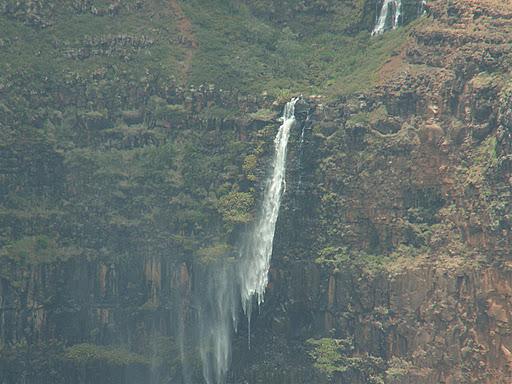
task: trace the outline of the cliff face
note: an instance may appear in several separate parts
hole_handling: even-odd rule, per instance
[[[510,7],[484,2],[452,2],[450,6],[440,2],[430,2],[428,10],[430,18],[416,26],[406,44],[379,70],[380,83],[372,93],[317,105],[313,115],[304,192],[307,197],[302,202],[289,198],[283,214],[274,256],[275,267],[269,295],[270,307],[261,320],[263,328],[275,327],[274,339],[285,329],[291,341],[325,337],[338,340],[352,339],[352,349],[345,352],[353,360],[337,360],[339,370],[334,369],[333,380],[341,382],[371,382],[470,383],[507,383],[510,379],[509,302],[509,274],[511,199],[510,129],[508,120],[509,54],[507,47]],[[317,364],[327,372],[331,369],[317,354]]]
[[[202,284],[194,275],[232,252],[227,242],[252,216],[254,185],[262,176],[254,163],[264,160],[272,142],[255,138],[255,132],[264,133],[274,115],[250,117],[257,106],[268,104],[266,100],[247,97],[209,87],[183,90],[171,84],[164,89],[139,89],[133,100],[139,109],[121,111],[109,105],[106,110],[118,117],[76,115],[72,118],[82,131],[64,149],[34,138],[5,147],[2,153],[3,174],[7,181],[2,220],[8,230],[3,239],[0,292],[1,370],[1,382],[65,383],[70,382],[138,382],[146,380],[181,379],[180,344],[197,359],[197,350],[188,351],[191,340],[183,329],[197,315],[191,290],[193,284]],[[213,116],[205,110],[219,106],[243,111],[248,117]],[[77,103],[103,102],[89,95]],[[261,159],[251,153],[255,145],[260,145]],[[54,104],[56,108],[66,111],[66,102]],[[115,118],[124,121],[113,128]],[[234,158],[247,160],[244,166]],[[200,378],[200,370],[195,369],[195,375]]]
[[[248,350],[246,324],[241,324],[235,340],[230,382],[271,383],[383,383],[509,383],[512,372],[510,257],[511,246],[512,116],[509,39],[512,32],[512,6],[491,0],[469,1],[429,2],[426,16],[403,30],[377,39],[373,46],[390,56],[378,68],[375,84],[360,84],[365,93],[308,97],[290,143],[287,187],[278,223],[267,298],[253,320],[252,349]],[[41,68],[10,70],[1,77],[2,144],[0,153],[2,177],[0,293],[0,383],[125,383],[182,381],[180,355],[187,354],[193,383],[201,381],[191,334],[184,329],[197,318],[192,291],[201,284],[200,271],[234,253],[233,246],[253,216],[261,191],[276,125],[277,110],[288,95],[250,96],[209,86],[182,87],[165,72],[133,73],[121,62],[139,59],[166,38],[155,27],[146,39],[111,35],[105,42],[92,39],[86,52],[64,42],[47,43],[59,52],[74,53],[87,70],[62,79],[56,71],[43,83],[33,77]],[[67,8],[45,8],[34,1],[28,9],[8,3],[3,10],[8,28],[50,28]],[[201,29],[196,41],[188,20],[171,26],[186,67],[175,66],[177,77],[196,76],[194,64],[202,68]],[[290,28],[288,42],[300,56],[291,8],[269,12],[267,2],[253,2],[251,13],[269,21],[268,28]],[[70,10],[94,19],[154,10],[136,2],[102,8],[88,2],[75,2]],[[300,2],[308,21],[368,9],[364,3]],[[325,362],[316,354],[335,340],[334,358]],[[14,38],[0,41],[0,47],[13,55],[19,42]],[[346,34],[369,28],[363,16],[358,25],[344,24]],[[340,79],[369,79],[362,74],[370,65]],[[119,66],[103,65],[102,55],[114,55]],[[172,2],[168,12],[186,17],[178,2]],[[241,18],[240,6],[229,9],[217,8]],[[192,21],[208,22],[201,14],[191,14]],[[341,58],[324,59],[339,66]],[[387,47],[394,38],[404,43]]]

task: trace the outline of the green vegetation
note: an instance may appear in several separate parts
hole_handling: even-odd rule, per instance
[[[409,374],[413,367],[410,362],[401,358],[396,357],[392,357],[388,362],[388,367],[386,371],[386,377],[388,382],[393,383],[401,379]]]
[[[371,38],[368,32],[360,29],[363,24],[370,28],[372,15],[364,12],[364,1],[352,2],[337,2],[333,1],[313,2],[290,1],[279,4],[263,1],[240,3],[217,1],[194,0],[183,4],[186,14],[191,18],[199,43],[199,48],[193,60],[191,82],[197,84],[209,82],[239,89],[252,93],[267,92],[277,98],[285,89],[308,94],[321,93],[330,95],[345,94],[369,89],[377,79],[377,70],[406,39],[410,27],[391,32],[379,38]]]
[[[253,194],[246,192],[232,192],[224,196],[223,195],[219,201],[219,210],[226,222],[245,224],[251,221],[255,201]]]
[[[277,97],[284,91],[333,94],[346,93],[368,89],[374,82],[377,70],[404,41],[408,33],[408,27],[377,38],[371,38],[368,32],[374,16],[364,11],[365,1],[339,2],[334,1],[310,2],[292,1],[277,5],[262,1],[249,2],[193,0],[180,4],[192,23],[192,31],[198,41],[198,48],[194,49],[189,84],[212,83],[224,88],[237,89],[249,94],[265,91]],[[155,2],[125,1],[112,8],[109,2],[83,2],[83,6],[77,6],[78,2],[57,2],[53,0],[35,10],[24,2],[9,5],[0,17],[0,28],[4,33],[0,45],[0,66],[3,82],[20,72],[45,73],[48,78],[55,76],[68,80],[93,76],[101,78],[110,71],[110,76],[139,78],[151,74],[169,78],[183,75],[180,63],[191,48],[179,41],[180,31],[170,6]]]
[[[26,236],[16,241],[11,242],[4,246],[0,253],[0,257],[6,257],[20,264],[25,263],[48,263],[67,259],[77,254],[75,249],[68,247],[60,247],[54,238],[50,238],[44,235],[37,235],[35,236]]]
[[[363,272],[372,275],[380,271],[385,270],[387,266],[394,262],[396,259],[404,254],[403,250],[406,249],[410,252],[405,252],[409,256],[415,256],[414,249],[410,249],[404,246],[400,248],[397,252],[388,255],[384,254],[373,254],[362,251],[349,250],[345,247],[336,247],[330,246],[319,250],[319,257],[315,258],[315,263],[329,267],[336,273],[342,269],[351,269]]]
[[[368,112],[360,112],[354,115],[353,115],[347,120],[347,124],[349,127],[353,127],[357,125],[358,124],[369,124],[370,122],[370,113]]]
[[[3,343],[0,346],[0,372],[2,379],[6,378],[18,378],[22,375],[27,380],[37,382],[44,375],[52,384],[66,384],[66,380],[62,374],[62,359],[65,349],[63,343],[59,341],[50,339],[44,342],[34,342],[30,343],[25,340],[21,340],[11,344],[7,345]],[[16,382],[14,380],[8,382]]]
[[[412,364],[407,360],[397,357],[392,357],[387,363],[381,358],[369,355],[360,355],[354,352],[353,339],[345,339],[323,338],[321,339],[310,339],[305,342],[309,348],[309,355],[313,362],[313,365],[319,373],[323,375],[331,382],[337,382],[334,378],[348,374],[347,378],[359,377],[365,383],[374,384],[394,383],[408,375],[413,368]]]
[[[60,73],[74,76],[92,74],[107,66],[118,66],[118,72],[128,71],[132,73],[137,72],[142,75],[148,70],[156,70],[173,71],[184,52],[174,41],[173,37],[177,32],[171,13],[157,3],[141,3],[134,0],[123,2],[114,13],[108,14],[94,13],[91,7],[97,6],[99,2],[85,9],[76,6],[77,2],[59,2],[50,0],[43,7],[46,14],[40,16],[47,19],[47,26],[43,28],[35,26],[29,21],[20,19],[17,15],[32,14],[31,11],[19,9],[17,13],[6,12],[0,19],[0,27],[5,38],[0,63],[4,76],[10,72],[24,70],[32,67],[40,73]],[[23,36],[23,39],[15,39],[14,36]],[[109,2],[101,2],[105,6]]]
[[[225,260],[231,255],[233,250],[231,245],[226,244],[218,243],[209,247],[205,247],[198,250],[198,256],[200,257],[200,261],[204,264],[209,264],[218,262],[221,260]]]
[[[86,343],[75,345],[67,349],[65,354],[65,358],[77,364],[85,365],[86,364],[101,363],[116,366],[128,366],[133,364],[142,365],[149,365],[150,361],[145,357],[120,348],[106,347]]]
[[[349,368],[350,365],[347,359],[343,354],[346,350],[351,350],[352,344],[351,340],[342,340],[327,338],[317,340],[313,339],[308,339],[307,344],[312,348],[309,353],[314,362],[315,368],[325,374],[329,379],[333,378],[334,374],[340,372],[346,372]]]
[[[247,156],[246,156],[243,163],[242,167],[245,173],[247,180],[252,181],[256,181],[256,176],[254,175],[254,171],[255,171],[257,167],[257,162],[258,160],[256,156],[257,155],[251,154]]]
[[[313,362],[314,367],[331,381],[338,375],[346,373],[355,373],[360,376],[365,383],[372,384],[384,384],[383,373],[384,361],[380,358],[369,355],[360,355],[354,354],[353,340],[349,339],[343,339],[324,338],[320,339],[308,339],[306,344],[310,347],[309,354]]]
[[[481,72],[471,79],[470,83],[474,88],[494,87],[501,83],[503,83],[504,79],[504,75],[499,73],[495,73]]]
[[[256,112],[250,114],[250,117],[255,120],[265,122],[270,122],[277,117],[275,111],[273,111],[269,109],[263,108],[265,109],[261,109]],[[289,97],[288,100],[290,99]]]
[[[468,167],[466,174],[467,174],[466,185],[482,185],[486,177],[486,173],[497,165],[498,159],[496,148],[496,138],[492,136],[484,140],[478,148],[473,159],[472,166]]]

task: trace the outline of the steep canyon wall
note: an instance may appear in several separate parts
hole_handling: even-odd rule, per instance
[[[247,324],[241,322],[233,344],[233,363],[227,382],[238,383],[507,383],[511,381],[512,341],[510,334],[512,183],[512,114],[509,37],[511,32],[512,6],[489,0],[469,1],[429,2],[426,18],[415,22],[404,44],[379,68],[377,83],[370,91],[337,97],[313,95],[297,110],[298,127],[292,132],[289,145],[286,192],[277,225],[269,284],[264,304],[253,318],[250,351],[247,345]],[[49,80],[41,86],[27,75],[2,82],[3,144],[0,151],[2,178],[0,296],[0,383],[182,383],[182,355],[188,355],[192,382],[201,382],[198,352],[190,347],[195,336],[185,331],[186,325],[198,320],[192,289],[201,284],[199,271],[218,259],[234,257],[234,245],[252,219],[263,189],[279,112],[286,98],[247,95],[210,86],[181,87],[171,78],[120,76],[112,68],[82,77]],[[329,379],[311,356],[312,340],[350,340]]]

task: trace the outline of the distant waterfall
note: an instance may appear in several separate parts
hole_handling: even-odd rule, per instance
[[[268,274],[273,245],[275,228],[281,203],[281,198],[285,188],[286,158],[288,141],[291,129],[295,122],[295,105],[299,98],[293,98],[284,108],[281,125],[274,141],[275,152],[272,164],[272,173],[267,182],[262,206],[257,218],[256,224],[246,240],[241,250],[239,268],[240,290],[242,307],[250,322],[253,297],[256,297],[258,305],[263,302],[265,290],[268,282]]]
[[[383,34],[386,30],[391,29],[395,29],[399,26],[400,19],[402,12],[402,0],[384,0],[380,13],[373,30],[371,35],[378,35]]]
[[[250,339],[250,320],[254,296],[261,305],[268,280],[268,274],[276,224],[285,184],[287,145],[291,129],[295,122],[295,104],[299,98],[294,98],[285,106],[280,127],[274,141],[275,151],[272,163],[272,172],[266,183],[262,205],[253,228],[246,235],[240,249],[239,257],[236,262],[221,263],[197,272],[197,278],[203,288],[195,298],[198,311],[198,341],[204,379],[207,384],[221,384],[225,383],[231,360],[231,345],[233,333],[237,328],[237,323],[240,306],[240,300],[249,322],[249,341]],[[187,384],[191,382],[188,365],[184,364],[184,379]]]
[[[419,17],[420,16],[425,13],[427,12],[427,2],[426,0],[422,0],[420,3],[418,13]]]

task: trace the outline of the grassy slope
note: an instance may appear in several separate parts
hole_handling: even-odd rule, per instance
[[[0,27],[5,43],[1,50],[0,67],[4,75],[16,70],[37,69],[42,74],[46,72],[64,74],[70,72],[84,74],[92,73],[101,65],[119,65],[121,69],[142,72],[144,67],[172,72],[184,52],[176,42],[176,26],[171,14],[164,5],[151,2],[141,8],[134,8],[135,1],[128,1],[118,14],[98,16],[88,11],[78,11],[67,2],[55,7],[47,18],[52,24],[45,28],[32,27],[26,22],[12,16],[0,15]],[[123,52],[120,48],[112,54],[98,54],[82,60],[68,57],[67,52],[86,46],[88,40],[113,37],[122,35],[136,37],[146,36],[154,41],[153,47]]]
[[[281,20],[264,14],[262,1],[252,2],[248,5],[215,1],[193,0],[183,4],[187,14],[192,20],[199,42],[199,50],[193,63],[191,81],[195,83],[211,82],[249,92],[267,92],[275,96],[287,91],[309,94],[321,93],[329,95],[343,94],[366,90],[374,84],[377,70],[404,41],[409,28],[394,31],[378,38],[371,38],[366,30],[361,30],[361,23],[368,17],[364,12],[364,2],[345,2],[326,13],[296,10],[289,4],[293,16]],[[275,11],[279,14],[285,11],[281,10]]]
[[[389,33],[380,38],[371,38],[366,30],[371,22],[363,1],[327,2],[334,4],[327,11],[297,8],[297,1],[290,1],[270,15],[264,11],[269,5],[263,0],[252,2],[209,0],[193,0],[180,3],[189,18],[200,46],[193,58],[190,80],[191,84],[214,83],[225,88],[234,88],[246,93],[266,91],[275,95],[287,90],[308,94],[321,93],[332,95],[366,90],[373,84],[375,72],[404,40],[407,34],[407,29]],[[161,72],[166,75],[178,75],[179,61],[183,59],[186,47],[179,43],[179,31],[167,1],[145,2],[143,7],[137,9],[135,1],[128,1],[115,16],[96,16],[89,12],[77,12],[70,4],[54,7],[47,18],[52,24],[44,29],[27,26],[20,18],[0,16],[0,27],[8,41],[1,49],[0,69],[3,75],[31,68],[38,73],[54,73],[61,76],[72,73],[90,74],[102,66],[117,66],[118,70],[141,75],[146,70]],[[135,49],[118,47],[113,53],[96,55],[83,59],[69,58],[69,53],[87,45],[91,39],[118,35],[137,37],[145,36],[153,41],[152,46]],[[99,8],[103,2],[95,1]]]

